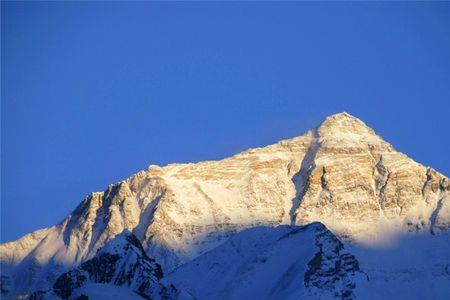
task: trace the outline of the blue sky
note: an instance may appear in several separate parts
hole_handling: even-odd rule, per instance
[[[362,119],[395,147],[423,164],[431,166],[450,176],[450,134],[450,4],[442,2],[428,3],[350,3],[124,3],[46,3],[2,2],[1,23],[2,144],[1,163],[1,241],[9,241],[29,232],[61,221],[90,192],[100,190],[152,164],[218,159],[248,148],[272,143],[280,139],[295,136],[316,125],[328,114],[346,111]]]

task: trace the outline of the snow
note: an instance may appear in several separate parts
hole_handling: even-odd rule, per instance
[[[307,297],[311,298],[310,291],[305,288],[304,275],[308,268],[308,263],[319,249],[316,244],[319,232],[323,228],[321,224],[313,224],[303,228],[295,226],[259,227],[246,230],[236,235],[222,245],[173,271],[164,281],[175,285],[186,290],[200,300],[207,299],[301,299]],[[324,290],[321,296],[326,297],[328,293]]]
[[[376,255],[401,255],[396,252],[378,252],[381,247],[390,246],[402,233],[428,235],[430,245],[450,228],[450,186],[446,177],[431,169],[417,163],[395,150],[362,121],[346,113],[341,113],[327,118],[321,125],[302,136],[282,141],[276,144],[248,150],[222,160],[183,164],[171,164],[163,167],[153,166],[109,187],[103,192],[91,193],[62,223],[25,236],[17,241],[0,245],[2,271],[9,276],[12,292],[25,293],[48,287],[57,275],[93,257],[97,251],[125,229],[131,231],[139,238],[148,254],[157,260],[167,272],[198,257],[203,257],[243,230],[263,225],[271,227],[284,224],[307,224],[319,220],[341,239],[350,243],[376,279],[390,273],[401,279],[401,270],[409,266],[421,274],[437,274],[431,267],[425,270],[414,267],[417,259],[421,259],[424,265],[438,265],[446,270],[444,262],[435,263],[435,257],[448,261],[449,255],[444,252],[431,252],[433,257],[414,256],[393,270],[394,264],[380,264],[377,270]],[[243,296],[247,288],[231,280],[230,283],[242,288]],[[445,276],[438,276],[437,282],[445,282]],[[295,246],[299,252],[308,250]],[[287,255],[296,255],[285,250]],[[412,283],[415,277],[408,277]]]
[[[272,231],[264,226],[246,231],[239,235],[232,238],[223,245],[181,267],[168,276],[167,281],[184,288],[199,299],[264,299],[268,298],[282,275],[299,261],[297,270],[288,278],[284,279],[286,287],[281,292],[288,295],[303,285],[303,276],[308,261],[314,253],[312,232],[294,241],[289,239],[282,245],[275,245],[276,240],[290,231],[290,227],[279,227]],[[292,285],[291,290],[288,285]]]
[[[85,295],[89,297],[89,299],[102,300],[142,300],[143,298],[128,288],[124,286],[118,286],[111,284],[88,283],[77,289],[73,296],[73,300],[80,296]]]
[[[369,248],[358,245],[346,245],[347,249],[356,256],[362,268],[369,278],[368,283],[361,283],[357,295],[361,299],[405,299],[412,300],[426,299],[447,300],[450,296],[450,234],[445,234],[433,236],[426,234],[416,234],[405,236],[398,236],[395,242],[389,246],[378,248]]]

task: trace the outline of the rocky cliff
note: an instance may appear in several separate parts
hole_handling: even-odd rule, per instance
[[[75,265],[92,258],[99,249],[125,229],[132,231],[142,243],[148,255],[156,259],[166,273],[218,246],[241,230],[258,226],[301,225],[319,221],[344,241],[371,247],[386,243],[400,233],[435,235],[446,231],[450,225],[450,185],[448,179],[437,171],[419,164],[397,151],[360,120],[346,113],[341,113],[327,118],[317,127],[300,136],[267,147],[251,149],[219,161],[168,165],[163,167],[153,166],[109,187],[105,191],[91,194],[60,224],[33,233],[13,242],[5,243],[0,246],[1,261],[4,272],[2,288],[13,293],[27,293],[47,287],[60,275]]]
[[[77,267],[59,276],[53,284],[52,289],[45,291],[37,291],[32,294],[30,298],[34,300],[45,299],[82,299],[86,298],[99,299],[91,294],[89,290],[85,288],[91,284],[99,284],[100,289],[106,285],[121,286],[127,287],[130,293],[134,293],[146,299],[165,299],[172,300],[179,299],[179,295],[183,293],[178,290],[172,285],[164,285],[159,282],[163,276],[162,270],[158,263],[153,259],[149,258],[138,239],[131,233],[126,230],[118,235],[99,250],[94,257],[82,263]],[[105,295],[104,299],[110,299]]]

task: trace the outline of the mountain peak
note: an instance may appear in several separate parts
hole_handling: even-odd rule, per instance
[[[317,129],[317,131],[320,137],[334,137],[341,138],[346,135],[349,136],[355,135],[360,136],[372,136],[376,135],[375,132],[362,121],[356,117],[345,112],[334,114],[329,116],[321,123]]]
[[[123,232],[117,235],[111,240],[106,243],[100,250],[99,248],[99,253],[105,252],[112,253],[119,253],[123,252],[123,248],[131,249],[136,252],[145,252],[140,242],[135,235],[131,233],[128,229],[124,229]]]
[[[129,287],[128,294],[123,298],[137,298],[138,295],[145,299],[153,299],[157,298],[170,299],[174,300],[179,298],[180,291],[172,285],[165,286],[160,281],[163,275],[160,265],[153,259],[148,257],[139,240],[128,230],[124,230],[100,249],[94,257],[84,262],[77,267],[63,274],[58,277],[50,290],[46,291],[37,291],[30,297],[33,299],[46,299],[50,298],[73,299],[97,298],[104,299],[109,299],[109,295],[106,295],[108,290],[114,287],[124,286]],[[102,291],[106,288],[105,295],[99,296],[99,285]],[[92,285],[97,288],[92,289]]]
[[[11,295],[28,293],[40,289],[48,289],[50,282],[45,278],[56,278],[66,271],[66,266],[77,266],[96,257],[119,256],[121,262],[136,260],[145,254],[154,259],[168,273],[215,248],[242,230],[259,226],[304,225],[319,221],[345,241],[371,247],[386,243],[397,235],[417,232],[437,235],[450,229],[450,189],[448,178],[437,172],[433,172],[394,149],[362,121],[347,113],[339,113],[328,117],[317,127],[304,135],[269,146],[251,149],[223,160],[184,164],[171,164],[163,167],[153,166],[109,187],[105,191],[88,196],[77,209],[59,224],[26,236],[15,242],[0,244],[0,261],[2,268],[2,288]]]
[[[345,119],[343,118],[359,119],[354,116],[344,111],[345,112],[342,112],[334,114],[328,116],[327,118],[336,118]]]

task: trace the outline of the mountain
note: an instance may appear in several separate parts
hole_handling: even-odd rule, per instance
[[[129,230],[141,241],[146,253],[160,264],[164,273],[168,273],[226,242],[231,237],[243,230],[259,226],[300,225],[321,222],[342,241],[361,255],[358,259],[362,268],[366,265],[373,271],[366,274],[374,281],[397,283],[406,265],[414,270],[414,263],[399,255],[395,259],[405,262],[387,266],[380,262],[379,270],[365,254],[394,245],[405,236],[417,238],[420,246],[429,238],[448,250],[450,221],[450,186],[448,178],[431,168],[423,166],[397,151],[360,120],[346,113],[340,113],[326,118],[320,125],[301,136],[279,142],[266,147],[251,149],[222,160],[183,164],[172,164],[162,167],[153,165],[123,181],[109,186],[105,191],[89,194],[70,215],[57,225],[31,233],[16,241],[0,244],[2,271],[2,289],[10,294],[27,293],[48,288],[61,274],[94,257],[99,249],[125,230]],[[435,256],[425,257],[423,273],[426,278],[447,278],[449,254],[434,251]]]
[[[172,285],[164,285],[159,282],[163,275],[161,267],[156,263],[154,259],[149,258],[138,239],[131,233],[125,230],[124,232],[118,235],[99,250],[93,258],[84,262],[77,267],[59,276],[54,283],[51,290],[45,291],[36,291],[30,298],[35,300],[42,299],[77,299],[84,297],[95,299],[111,299],[111,292],[115,293],[119,292],[120,299],[136,298],[139,299],[194,299],[187,294],[178,290]],[[108,292],[100,295],[98,290],[106,290]],[[117,289],[121,286],[125,286],[127,289]]]
[[[273,228],[269,227],[257,227],[245,230],[232,237],[226,242],[209,252],[180,267],[168,276],[165,280],[183,288],[195,295],[199,300],[204,299],[304,299],[325,298],[354,299],[358,283],[367,281],[366,275],[360,270],[358,262],[354,256],[345,250],[343,244],[323,225],[319,223],[313,223],[302,227],[285,225]]]

